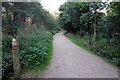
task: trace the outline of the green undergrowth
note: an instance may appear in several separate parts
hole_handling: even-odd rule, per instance
[[[30,34],[19,34],[18,37],[17,41],[19,46],[20,61],[20,65],[21,75],[24,72],[28,72],[34,70],[42,70],[46,68],[47,68],[47,66],[50,62],[50,61],[52,54],[52,46],[53,36],[54,34],[49,31],[45,30],[39,30],[37,31],[36,31]],[[12,41],[11,36],[7,35],[3,35],[3,44],[2,48],[3,52],[3,58],[2,56],[3,61],[2,66],[2,79],[5,80],[12,76],[13,76],[13,62],[11,50],[12,45],[11,43]]]
[[[33,70],[42,70],[46,68],[50,61],[52,54],[52,39],[53,41],[52,35],[53,37],[52,33],[45,31],[40,31],[33,33],[28,37],[30,38],[26,38],[22,37],[21,39],[27,41],[27,44],[22,44],[19,40],[20,43],[18,43],[23,45],[19,45],[21,46],[21,50],[20,49],[21,55],[21,66],[22,70],[20,71],[25,72],[27,72]],[[23,47],[22,49],[22,46],[26,46],[27,47]]]
[[[22,71],[23,73],[26,72],[34,71],[43,70],[47,68],[50,63],[50,61],[52,57],[52,52],[53,48],[52,43],[53,39],[51,39],[49,49],[48,47],[47,53],[48,53],[45,60],[42,62],[40,62],[42,63],[36,66],[37,65],[33,65],[28,68],[24,68]]]
[[[92,44],[91,45],[87,43],[85,45],[85,41],[82,37],[81,39],[80,36],[71,34],[64,33],[64,35],[68,38],[74,43],[82,48],[86,50],[92,54],[96,56],[101,58],[102,59],[106,62],[119,69],[120,69],[120,67],[116,62],[115,63],[113,59],[117,57],[116,56],[113,58],[107,56],[101,52],[99,51],[95,51],[93,47],[92,46],[91,48]],[[118,57],[118,59],[119,59],[119,58]]]

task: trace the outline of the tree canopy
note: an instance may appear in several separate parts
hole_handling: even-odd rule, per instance
[[[109,37],[113,37],[114,34],[119,32],[120,28],[119,30],[119,19],[120,21],[119,16],[120,12],[119,9],[120,5],[119,1],[118,3],[112,3],[108,4],[104,2],[68,2],[64,3],[64,4],[60,6],[59,10],[61,13],[58,20],[59,20],[59,24],[65,29],[69,32],[74,33],[80,33],[81,37],[82,36],[87,33],[88,33],[94,37],[95,38],[101,35],[96,33],[103,33],[101,32],[101,29],[105,28],[103,32],[105,32],[104,36],[105,35],[108,34],[109,34]],[[108,11],[106,13],[101,11],[102,10],[105,9]],[[107,31],[106,31],[106,30],[106,27],[107,29]],[[109,32],[107,34],[106,32]],[[109,33],[110,32],[111,30],[111,33]]]

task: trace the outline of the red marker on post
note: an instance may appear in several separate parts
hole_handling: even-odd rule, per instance
[[[13,38],[12,43],[12,48],[13,60],[13,64],[14,72],[14,76],[15,78],[19,78],[20,74],[20,68],[19,57],[19,53],[18,49],[19,51],[18,47],[17,42],[15,38]]]
[[[16,41],[17,40],[13,38],[12,43],[12,50],[18,50],[18,46]]]

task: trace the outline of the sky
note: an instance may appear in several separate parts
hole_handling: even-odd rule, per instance
[[[67,1],[68,0],[40,0],[40,2],[45,9],[52,13],[54,11],[59,11],[59,9],[60,5],[61,5]],[[105,7],[103,10],[100,11],[106,13],[106,9]],[[108,1],[108,5],[112,0],[108,0],[107,1]],[[102,2],[106,1],[106,0],[101,0],[104,1]]]
[[[54,11],[59,11],[59,9],[60,5],[61,5],[67,1],[68,0],[40,0],[40,2],[45,9],[51,12]]]

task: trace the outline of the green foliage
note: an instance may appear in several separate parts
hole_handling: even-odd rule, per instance
[[[10,24],[5,22],[3,22],[3,23],[2,27],[3,25],[2,30],[3,34],[14,36],[18,34],[18,28],[21,26],[17,23],[11,22]]]
[[[114,13],[119,14],[120,12],[119,7],[120,9],[120,2],[111,2],[109,6],[110,6],[112,13]]]
[[[20,60],[21,70],[24,69],[25,69],[34,65],[40,65],[42,62],[47,61],[50,56],[50,52],[49,47],[52,51],[52,49],[50,48],[52,44],[52,36],[57,32],[55,32],[51,30],[55,30],[56,22],[57,18],[55,18],[53,14],[52,16],[48,11],[44,10],[41,4],[42,3],[32,2],[4,2],[3,1],[2,6],[5,10],[2,13],[2,23],[3,39],[3,44],[2,48],[3,52],[3,56],[2,60],[3,64],[2,63],[3,69],[3,79],[7,79],[8,78],[12,75],[13,75],[13,66],[11,50],[12,46],[11,41],[12,43],[11,39],[14,37],[18,39],[17,41],[18,41],[19,46]],[[25,19],[29,17],[32,19],[32,25],[28,27],[28,26],[25,25],[26,23]],[[51,32],[44,30],[48,30],[48,28]],[[27,33],[33,33],[31,34],[25,34]],[[41,31],[38,30],[40,29]],[[42,28],[41,26],[42,24]],[[34,31],[36,32],[33,32]]]
[[[2,76],[4,77],[5,75],[6,78],[11,77],[9,76],[13,74],[10,72],[13,72],[13,68],[12,64],[13,64],[12,60],[12,56],[11,51],[12,45],[11,41],[12,41],[10,36],[8,35],[3,35],[2,42],[2,51],[3,55],[2,56]],[[7,73],[6,74],[6,72],[7,72]],[[8,72],[9,72],[9,73],[8,74]]]
[[[76,44],[80,44],[82,46],[83,46],[96,53],[96,54],[111,60],[113,62],[119,66],[120,66],[120,50],[119,52],[120,46],[120,26],[120,12],[119,10],[120,6],[120,2],[112,2],[109,4],[108,4],[101,2],[92,2],[88,3],[80,2],[67,2],[60,6],[59,11],[61,11],[61,13],[59,17],[59,22],[62,27],[68,32],[73,34],[68,35],[69,38],[69,35],[73,42],[75,42]],[[105,8],[107,9],[107,10],[106,14],[101,11],[101,10]]]
[[[20,66],[21,70],[26,69],[24,68],[28,68],[34,65],[39,65],[47,59],[48,59],[50,55],[50,51],[49,48],[51,47],[52,43],[52,34],[50,32],[46,31],[38,31],[31,34],[19,35],[18,36],[18,43],[19,47],[20,59]],[[3,58],[3,65],[2,63],[3,68],[2,72],[3,70],[2,76],[3,74],[3,79],[7,79],[8,78],[12,75],[13,75],[13,64],[12,59],[11,48],[12,48],[11,44],[12,46],[11,41],[11,37],[7,36],[9,35],[4,35],[3,38],[3,55],[2,60]]]
[[[111,2],[109,5],[108,9],[107,10],[108,15],[107,13],[107,19],[110,25],[109,26],[109,27],[111,34],[110,34],[112,37],[113,38],[117,37],[118,39],[120,36],[120,35],[116,35],[114,34],[117,33],[119,34],[120,30],[120,26],[119,28],[120,24],[120,17],[119,19],[120,15],[120,9],[119,11],[120,6],[120,2]]]
[[[41,63],[44,59],[46,59],[47,54],[48,52],[47,51],[49,48],[52,38],[52,34],[50,32],[46,32],[42,31],[40,32],[36,32],[32,34],[27,36],[27,38],[23,37],[27,35],[21,36],[19,38],[19,44],[20,48],[21,60],[21,68],[23,66],[27,67],[33,65],[37,65]],[[23,40],[27,41],[27,44],[23,44],[26,42],[20,42]]]
[[[96,28],[93,28],[93,26],[98,24],[99,20],[101,20],[102,17],[104,13],[100,12],[97,11],[103,9],[106,5],[105,3],[99,2],[94,3],[94,2],[89,3],[85,2],[67,2],[65,3],[64,4],[60,6],[59,11],[60,9],[61,13],[58,20],[60,25],[62,26],[60,27],[62,27],[69,32],[75,33],[79,33],[82,37],[85,33],[89,32],[88,33],[92,35],[93,34],[93,30],[95,30],[94,34],[96,32]],[[65,24],[70,24],[68,25]]]
[[[44,9],[43,8],[41,4],[42,3],[34,2],[4,2],[3,1],[2,6],[5,10],[2,14],[6,15],[6,17],[3,16],[4,20],[3,18],[3,21],[8,23],[8,26],[10,26],[10,24],[14,24],[10,22],[14,22],[14,23],[16,22],[21,24],[21,26],[25,26],[25,19],[28,17],[32,18],[32,24],[40,25],[44,25],[45,28],[52,30],[55,28],[56,24],[56,20],[58,20],[54,17],[55,16],[49,13],[49,12]],[[16,26],[12,27],[14,29],[15,27]]]
[[[2,51],[7,52],[9,51],[10,54],[10,49],[8,48],[12,47],[12,42],[11,44],[12,41],[10,36],[8,35],[3,35],[2,42],[3,46],[2,47]],[[7,51],[7,49],[8,49],[8,50]]]
[[[111,40],[110,41],[104,38],[102,38],[98,41],[94,42],[97,44],[92,43],[92,36],[88,34],[84,35],[86,36],[80,37],[77,35],[70,35],[64,34],[69,38],[75,43],[81,46],[82,48],[82,46],[90,50],[96,54],[107,59],[108,59],[113,63],[118,66],[120,66],[120,53],[119,48],[120,50],[120,45],[118,44],[119,42],[116,44],[115,45],[116,42],[116,38],[114,41],[113,39]]]

